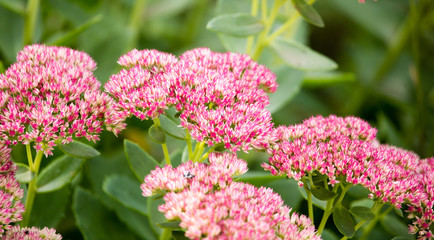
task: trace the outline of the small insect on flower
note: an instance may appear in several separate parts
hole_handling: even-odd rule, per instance
[[[192,179],[195,175],[194,175],[188,171],[184,172],[183,176],[188,179]]]

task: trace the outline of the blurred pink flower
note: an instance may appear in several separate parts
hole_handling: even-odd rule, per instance
[[[61,234],[56,234],[56,230],[52,228],[49,228],[45,227],[42,229],[40,229],[36,227],[28,227],[20,228],[20,226],[15,226],[10,229],[10,230],[6,232],[6,235],[1,239],[6,240],[61,240],[62,238]]]
[[[72,137],[84,137],[89,140],[95,141],[99,139],[99,134],[105,126],[116,133],[123,123],[115,121],[116,114],[110,106],[113,101],[107,95],[99,91],[100,84],[93,75],[96,64],[87,54],[67,48],[39,45],[35,44],[24,48],[17,56],[17,62],[9,67],[4,74],[0,74],[0,135],[7,145],[20,143],[27,144],[35,141],[35,149],[44,151],[46,155],[51,153],[56,140],[61,140],[63,144],[72,141]]]

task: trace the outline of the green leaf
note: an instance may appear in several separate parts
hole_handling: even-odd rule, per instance
[[[329,190],[328,190],[322,186],[312,186],[311,191],[312,193],[317,199],[325,201],[331,199],[335,198],[338,194]]]
[[[125,230],[125,226],[119,221],[114,213],[110,211],[94,196],[88,191],[78,187],[74,193],[72,209],[76,220],[77,225],[84,237],[84,239],[113,239],[132,240],[137,238],[130,232]]]
[[[24,16],[26,12],[25,6],[23,3],[23,2],[15,0],[0,0],[0,5],[6,9],[19,15]]]
[[[398,209],[394,207],[393,208],[394,211],[398,216],[403,217],[404,217],[404,215],[402,209]]]
[[[277,80],[279,86],[276,91],[270,95],[270,105],[266,108],[272,113],[276,112],[286,105],[289,101],[293,99],[296,94],[300,91],[303,80],[304,72],[293,68],[287,67],[286,65],[272,70],[275,72]]]
[[[146,198],[142,196],[140,189],[140,183],[136,179],[135,181],[126,176],[113,175],[105,179],[103,186],[103,189],[105,193],[123,205],[144,215],[147,215],[147,202]]]
[[[381,223],[385,230],[391,234],[397,236],[408,236],[406,237],[412,236],[408,233],[408,229],[407,225],[402,222],[397,218],[393,216],[389,215],[388,215],[381,219]]]
[[[186,130],[180,127],[177,126],[179,125],[165,115],[161,115],[159,118],[161,126],[165,132],[169,135],[173,137],[181,140],[185,140],[186,136]]]
[[[323,210],[325,209],[327,202],[328,201],[323,201],[316,198],[312,198],[312,201],[313,205],[317,206],[318,207]],[[307,195],[305,190],[304,187],[298,187],[299,192],[302,194],[303,198],[307,200]]]
[[[5,71],[6,70],[4,64],[3,65],[3,61],[0,60],[0,74],[3,74]]]
[[[226,14],[218,16],[210,20],[206,26],[209,30],[221,33],[238,37],[246,37],[252,35],[258,34],[264,29],[264,25],[260,18],[252,16],[249,14],[238,13],[234,14]]]
[[[327,175],[317,174],[319,175],[312,176],[312,181],[315,183],[323,183],[327,178],[328,180],[328,176]]]
[[[361,199],[361,198],[365,199],[368,198],[370,191],[361,185],[357,184],[359,185],[352,185],[347,192],[348,195],[354,198]]]
[[[6,67],[10,63],[14,62],[16,57],[17,52],[21,50],[23,46],[22,39],[23,39],[24,19],[21,15],[16,14],[0,6],[0,28],[2,33],[8,33],[6,34],[0,34],[0,51],[5,58],[4,60]]]
[[[164,144],[166,141],[166,139],[165,132],[161,126],[153,125],[149,128],[148,133],[150,138],[155,142],[160,144]]]
[[[189,238],[185,237],[185,233],[182,231],[172,231],[172,237],[176,240],[189,240]]]
[[[35,226],[41,228],[46,227],[50,227],[55,228],[58,224],[65,216],[65,210],[69,207],[71,192],[71,187],[64,187],[62,189],[48,193],[36,194],[36,196],[33,204],[32,213],[30,217],[29,226]]]
[[[69,32],[54,36],[53,38],[47,41],[47,44],[52,45],[60,46],[62,45],[66,45],[76,38],[84,31],[102,20],[102,15],[100,14],[90,19]]]
[[[139,180],[139,181],[143,182],[146,175],[147,175],[158,166],[158,162],[151,156],[143,150],[140,146],[135,143],[128,140],[124,140],[125,154],[131,169]]]
[[[414,240],[414,238],[401,236],[398,236],[391,239],[392,240]]]
[[[331,72],[308,72],[305,76],[303,82],[303,86],[306,87],[318,87],[327,86],[332,84],[343,83],[355,82],[356,78],[354,73],[346,72],[341,72],[333,71]]]
[[[237,177],[236,179],[239,181],[249,183],[256,186],[260,186],[263,184],[269,183],[280,179],[285,178],[285,176],[274,176],[267,172],[261,171],[248,171],[248,172],[244,174]]]
[[[345,236],[350,237],[350,238],[354,236],[355,232],[355,227],[354,222],[350,214],[347,209],[344,206],[340,205],[333,211],[333,220],[335,225],[339,231],[340,232]]]
[[[172,154],[171,159],[171,164],[173,168],[175,168],[182,164],[182,157],[183,151],[180,149],[179,149],[174,153]]]
[[[180,225],[181,221],[168,221],[170,222],[157,223],[157,225],[163,228],[172,229],[181,229]]]
[[[291,207],[294,211],[298,211],[299,207],[303,200],[303,196],[302,195],[297,189],[299,188],[297,183],[298,182],[293,179],[289,179],[283,178],[285,179],[281,179],[268,183],[267,183],[262,186],[271,188],[278,194],[279,194],[286,205]]]
[[[60,144],[58,146],[60,150],[69,155],[73,157],[80,158],[93,158],[99,156],[100,154],[97,150],[90,146],[81,142],[75,141],[69,143],[64,145]]]
[[[157,223],[159,223],[167,221],[163,213],[162,213],[158,210],[158,206],[164,204],[164,200],[161,198],[156,199],[149,197],[147,199],[148,203],[147,203],[149,207],[148,206],[149,212],[148,210],[149,216],[149,220],[150,218],[151,225],[156,232],[160,234],[163,230],[162,228],[157,225]]]
[[[37,193],[51,192],[60,189],[71,181],[81,169],[85,161],[84,159],[79,158],[75,158],[65,155],[54,160],[47,166],[43,169],[37,179]]]
[[[292,2],[294,6],[304,19],[308,22],[316,26],[320,27],[324,27],[324,23],[321,17],[315,9],[308,3],[304,0],[292,0]]]
[[[369,221],[375,218],[375,216],[372,212],[370,208],[365,207],[361,206],[356,206],[351,208],[350,207],[349,211],[351,214],[363,220],[365,220]]]
[[[271,44],[272,48],[279,57],[287,64],[292,67],[303,70],[310,71],[321,71],[332,70],[337,68],[337,64],[332,60],[314,51],[308,47],[301,44],[292,40],[287,39],[277,38]]]
[[[119,204],[117,204],[114,209],[116,213],[116,214],[123,223],[128,226],[129,229],[145,240],[156,240],[158,239],[156,235],[152,229],[151,224],[148,217],[136,211],[131,210]]]
[[[15,175],[16,179],[21,183],[27,183],[31,181],[33,179],[34,175],[26,164],[20,163],[16,163],[17,167],[17,169]]]

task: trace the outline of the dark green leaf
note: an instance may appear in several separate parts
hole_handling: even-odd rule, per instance
[[[316,198],[312,198],[312,201],[313,205],[314,205],[324,210],[326,206],[327,202],[328,201],[323,201]],[[307,200],[307,195],[305,190],[304,187],[298,187],[299,192],[302,194],[303,198]]]
[[[6,60],[4,62],[6,66],[10,63],[14,62],[16,57],[17,52],[21,50],[23,46],[22,40],[23,36],[24,18],[21,16],[5,9],[6,8],[0,7],[0,28],[2,33],[8,33],[6,34],[0,34],[0,51],[2,52],[2,56],[4,56]]]
[[[321,186],[312,186],[311,191],[312,193],[317,199],[325,201],[328,200],[335,198],[338,194],[327,189]]]
[[[163,228],[172,229],[181,229],[180,225],[181,221],[171,221],[169,222],[157,223],[157,225]]]
[[[334,233],[336,232],[334,232],[329,229],[324,229],[324,230],[321,234],[322,239],[325,240],[337,240],[341,239]]]
[[[60,190],[48,193],[37,194],[34,201],[31,215],[29,225],[34,226],[41,228],[46,227],[56,227],[61,220],[65,217],[65,210],[69,207],[71,192],[71,187],[65,187]]]
[[[274,70],[279,86],[276,91],[270,95],[270,105],[266,108],[273,114],[286,105],[289,101],[293,99],[295,95],[299,92],[303,81],[304,72],[293,68],[287,67],[286,65]]]
[[[60,144],[58,146],[60,150],[69,155],[73,157],[80,158],[93,158],[100,155],[100,154],[97,150],[90,146],[86,144],[76,141],[74,141],[64,145]]]
[[[138,145],[128,140],[124,140],[125,154],[131,169],[139,180],[139,181],[143,182],[146,175],[147,175],[158,166],[158,162],[151,156],[147,153]]]
[[[237,177],[237,180],[240,181],[244,182],[249,183],[256,186],[260,186],[263,184],[269,183],[286,177],[282,176],[274,176],[268,173],[269,172],[259,171],[248,171],[248,172],[244,174]]]
[[[135,181],[126,176],[112,175],[105,180],[103,185],[103,189],[105,193],[117,201],[125,206],[142,214],[145,215],[147,214],[147,202],[146,198],[142,196],[140,188],[140,182],[136,180]]]
[[[163,213],[162,213],[158,210],[158,206],[164,203],[164,200],[161,198],[156,199],[149,197],[147,198],[149,209],[149,217],[151,224],[151,225],[156,232],[162,234],[160,233],[164,230],[162,228],[157,225],[157,223],[159,223],[167,221]]]
[[[161,126],[153,125],[149,128],[149,129],[148,133],[152,141],[153,140],[155,142],[160,144],[164,144],[166,141],[166,139],[165,132]]]
[[[172,231],[172,237],[176,240],[189,240],[189,238],[185,237],[185,233],[182,231]]]
[[[403,217],[404,217],[404,215],[402,209],[393,208],[393,209],[398,216]]]
[[[402,222],[397,218],[393,216],[389,215],[388,215],[381,219],[381,223],[386,231],[395,236],[412,236],[408,233],[408,229],[407,225]]]
[[[47,44],[59,46],[61,45],[65,45],[69,43],[76,38],[84,31],[102,20],[102,15],[97,15],[74,29],[66,33],[60,35],[54,36],[56,37],[47,41]]]
[[[362,198],[365,199],[367,198],[370,192],[364,187],[360,185],[352,185],[348,191],[347,192],[348,195],[355,198],[360,199]]]
[[[340,205],[338,206],[337,206],[333,212],[333,220],[335,225],[339,231],[340,232],[345,236],[350,237],[350,238],[354,236],[355,232],[355,227],[354,222],[350,214],[347,209],[344,206]]]
[[[181,163],[182,165],[182,157],[183,151],[182,153],[181,149],[179,149],[174,153],[170,155],[172,155],[171,158],[171,164],[173,168],[178,167]]]
[[[317,174],[319,175],[312,176],[312,181],[315,183],[323,183],[324,181],[324,180],[328,179],[328,176],[327,175]]]
[[[292,0],[292,2],[294,6],[304,19],[308,22],[316,26],[320,27],[324,27],[324,23],[321,17],[318,13],[310,4],[305,1],[307,0]]]
[[[304,70],[313,71],[321,71],[332,70],[337,68],[337,64],[332,60],[314,51],[308,47],[294,41],[287,39],[278,38],[272,42],[271,45],[272,48],[279,57],[287,64],[295,68]]]
[[[31,181],[33,179],[34,175],[26,164],[20,163],[16,163],[17,167],[17,169],[15,175],[16,179],[21,183],[27,183]]]
[[[49,192],[57,190],[61,188],[70,182],[76,175],[81,169],[85,161],[84,159],[79,158],[75,158],[65,155],[54,160],[47,166],[43,169],[37,179],[37,193]]]
[[[350,207],[349,211],[351,214],[363,220],[365,220],[369,221],[375,218],[375,216],[372,212],[370,208],[365,207],[361,206],[356,206],[351,208]]]
[[[264,25],[261,20],[261,19],[250,15],[250,14],[237,13],[235,14],[226,14],[218,16],[210,20],[207,25],[207,29],[217,32],[238,37],[245,37],[256,34],[260,33],[264,29]]]
[[[161,115],[159,119],[160,119],[160,122],[161,126],[166,133],[171,136],[178,139],[183,140],[185,139],[186,135],[186,130],[180,127],[177,126],[179,125],[165,115]]]
[[[151,224],[148,217],[135,211],[129,209],[121,205],[117,204],[114,209],[116,213],[116,214],[123,223],[128,226],[129,229],[145,240],[156,240],[158,239],[155,233],[152,229]]]
[[[414,238],[401,236],[398,236],[391,239],[392,240],[414,240]]]
[[[78,187],[74,193],[72,207],[78,228],[79,228],[85,239],[115,239],[130,240],[136,239],[134,235],[130,232],[125,230],[125,226],[119,221],[114,213],[110,211],[94,196],[88,191]]]

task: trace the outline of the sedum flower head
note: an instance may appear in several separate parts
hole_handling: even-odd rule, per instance
[[[167,220],[181,220],[180,226],[186,231],[185,236],[191,239],[303,239],[319,239],[311,222],[307,217],[294,214],[290,214],[291,209],[284,205],[280,196],[267,187],[257,188],[249,184],[233,181],[232,177],[247,172],[247,166],[245,162],[237,158],[235,154],[227,153],[220,154],[212,153],[209,159],[209,164],[187,162],[176,168],[169,166],[153,170],[145,179],[142,189],[144,196],[150,196],[160,193],[165,193],[164,197],[165,203],[159,206],[159,210],[164,213]]]
[[[105,125],[111,130],[117,129],[123,124],[114,120],[116,113],[111,111],[111,99],[105,94],[99,91],[100,84],[93,75],[96,64],[87,54],[69,48],[39,45],[35,44],[24,48],[17,56],[17,62],[9,67],[4,74],[0,74],[0,135],[7,145],[11,144],[36,142],[35,146],[36,150],[44,150],[45,154],[50,154],[56,140],[60,140],[64,143],[70,142],[73,137],[83,137],[94,141],[99,139],[99,134]]]
[[[19,183],[15,180],[15,173],[16,167],[13,163],[10,158],[10,149],[4,146],[0,145],[0,237],[7,231],[12,227],[11,224],[22,220],[22,214],[24,211],[24,207],[20,200],[23,196],[23,191],[20,187]]]
[[[10,230],[6,232],[5,236],[1,239],[6,240],[61,240],[62,238],[61,234],[56,234],[56,230],[52,228],[49,228],[45,227],[42,229],[40,229],[36,227],[28,227],[20,228],[20,226],[15,226],[10,229]]]

